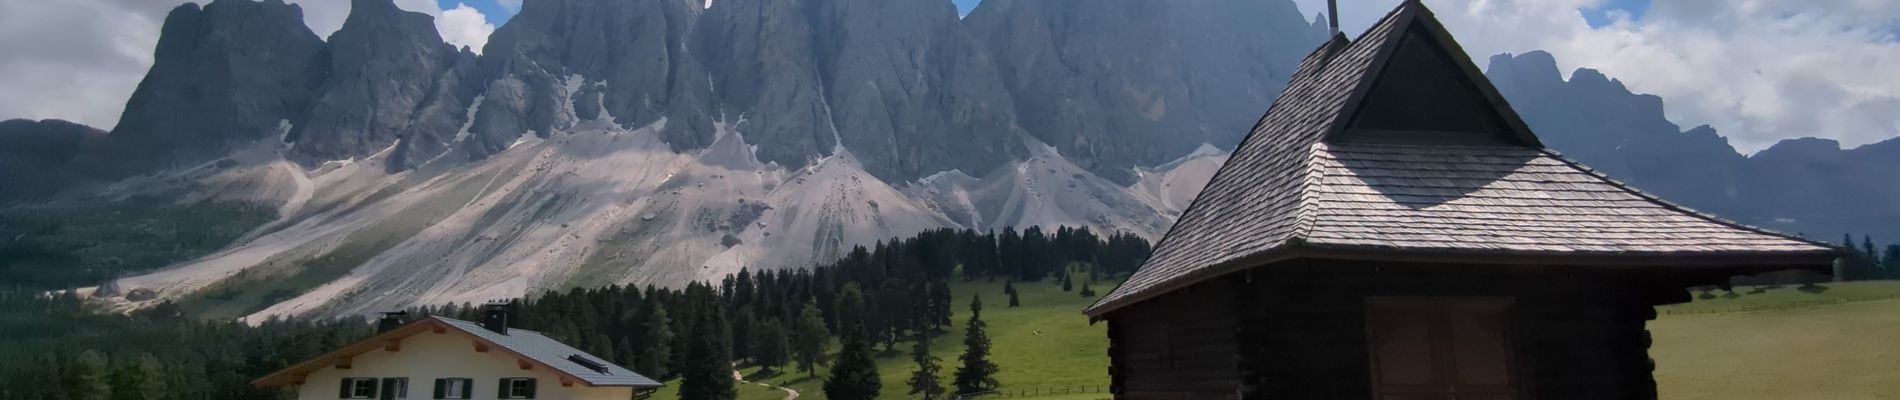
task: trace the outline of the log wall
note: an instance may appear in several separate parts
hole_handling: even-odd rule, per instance
[[[1365,299],[1370,296],[1503,296],[1517,299],[1512,324],[1515,376],[1524,399],[1656,399],[1653,365],[1647,353],[1650,342],[1644,323],[1655,316],[1653,304],[1685,296],[1682,287],[1624,275],[1493,269],[1459,266],[1329,261],[1293,261],[1268,268],[1234,274],[1120,310],[1110,315],[1111,372],[1118,399],[1371,399],[1371,371],[1367,345]]]

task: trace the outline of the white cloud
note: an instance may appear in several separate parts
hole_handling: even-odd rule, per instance
[[[480,11],[459,2],[455,8],[443,11],[441,17],[437,18],[436,24],[445,41],[459,47],[466,46],[479,54],[496,27],[487,22],[486,16]]]
[[[0,105],[0,118],[65,119],[109,130],[117,123],[126,101],[152,63],[153,52],[165,15],[183,0],[0,0],[0,55]],[[469,45],[478,51],[492,28],[478,11],[461,7],[447,11],[438,9],[434,0],[394,0],[404,10],[423,12],[437,18],[437,27],[447,41],[458,46]],[[306,25],[323,38],[340,28],[349,14],[349,0],[289,0],[303,8]]]
[[[108,129],[118,119],[124,103],[152,61],[152,50],[156,44],[156,33],[170,5],[156,5],[146,2],[103,0],[0,0],[0,55],[0,94],[0,118],[67,119]]]
[[[522,4],[522,0],[498,0],[497,3],[500,6],[510,11],[518,12],[521,8]]]
[[[1894,37],[1900,26],[1900,2],[1872,0],[1798,2],[1769,0],[1702,0],[1656,1],[1640,21],[1621,20],[1599,28],[1589,28],[1576,9],[1602,3],[1598,0],[1427,0],[1472,57],[1482,61],[1491,54],[1544,49],[1554,54],[1565,71],[1587,66],[1624,81],[1631,90],[1663,96],[1669,117],[1680,125],[1712,124],[1741,151],[1754,152],[1785,138],[1811,136],[1836,139],[1851,147],[1900,135],[1900,80],[1891,71],[1900,71],[1900,44]],[[1340,13],[1347,32],[1355,35],[1399,2],[1353,2]],[[1298,0],[1303,10],[1324,10],[1324,0]]]

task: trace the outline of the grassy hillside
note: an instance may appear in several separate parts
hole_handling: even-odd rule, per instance
[[[1784,399],[1884,399],[1900,394],[1900,298],[1900,282],[1826,284],[1827,291],[1812,294],[1787,288],[1751,294],[1754,288],[1737,288],[1738,296],[1722,296],[1663,308],[1665,315],[1650,324],[1655,342],[1650,355],[1658,362],[1657,378],[1662,398],[1695,400]]]
[[[1017,284],[1022,307],[1008,308],[1002,282],[971,282],[952,285],[955,310],[954,325],[949,332],[933,340],[932,353],[942,359],[942,381],[948,386],[957,367],[971,296],[981,294],[984,304],[984,317],[992,343],[992,360],[999,365],[998,379],[1004,390],[1048,393],[1068,390],[1069,395],[1029,396],[1041,399],[1091,399],[1108,398],[1106,324],[1090,325],[1080,311],[1096,299],[1082,297],[1076,292],[1065,292],[1051,280],[1042,282]],[[910,398],[905,382],[915,368],[909,357],[912,344],[905,341],[892,351],[877,354],[884,398],[901,399]],[[823,399],[824,370],[815,378],[791,370],[782,375],[754,380],[792,388],[801,392],[800,400]],[[1114,285],[1109,282],[1097,282],[1097,292],[1104,293]],[[744,370],[749,376],[758,373],[755,367]]]
[[[1726,400],[1808,398],[1843,399],[1878,399],[1900,392],[1900,344],[1900,282],[1826,284],[1824,291],[1802,291],[1792,287],[1757,290],[1752,287],[1737,288],[1734,296],[1718,290],[1713,298],[1660,308],[1664,315],[1650,325],[1656,339],[1652,355],[1658,362],[1657,378],[1663,398]],[[943,382],[949,383],[961,350],[962,331],[971,294],[982,294],[1003,390],[1043,393],[1019,397],[1058,400],[1103,399],[1110,395],[1097,391],[1108,385],[1105,324],[1089,325],[1079,311],[1095,300],[1064,291],[1051,281],[1019,285],[1023,307],[1007,309],[1001,283],[971,282],[953,286],[957,313],[952,331],[934,340],[933,353],[943,359]],[[895,351],[878,354],[884,398],[909,399],[904,382],[914,368],[908,358],[909,343],[901,343]],[[784,374],[756,380],[801,391],[800,400],[823,399],[824,370],[816,378],[789,371]],[[752,385],[741,385],[741,400],[783,399],[784,393]],[[1102,281],[1096,291],[1105,292],[1114,285]],[[675,387],[657,398],[670,399]],[[1065,389],[1089,393],[1060,393]],[[742,372],[756,374],[756,367]]]

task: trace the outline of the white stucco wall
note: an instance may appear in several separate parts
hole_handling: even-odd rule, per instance
[[[538,364],[530,370],[521,370],[517,364],[517,358],[491,346],[488,352],[476,352],[474,339],[452,331],[445,333],[424,332],[403,339],[397,353],[379,349],[354,357],[351,370],[327,367],[306,375],[305,384],[296,388],[300,400],[337,400],[341,378],[409,378],[408,400],[432,399],[435,378],[467,378],[472,380],[472,399],[485,400],[497,399],[499,378],[537,378],[536,400],[632,400],[633,389],[628,387],[587,387],[577,382],[572,387],[562,387],[558,373]]]

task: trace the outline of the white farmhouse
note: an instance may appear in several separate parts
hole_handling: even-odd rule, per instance
[[[260,387],[292,387],[300,400],[328,399],[469,399],[622,400],[645,398],[662,385],[657,381],[534,332],[507,328],[505,311],[490,308],[481,323],[431,316],[405,324],[386,316],[379,325],[379,334],[257,379],[252,383]]]

